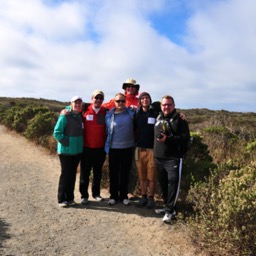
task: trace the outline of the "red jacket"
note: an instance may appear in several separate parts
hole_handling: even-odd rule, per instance
[[[106,128],[105,121],[106,109],[102,106],[100,110],[97,115],[92,107],[92,104],[90,104],[84,114],[84,147],[93,148],[104,148],[105,144],[106,136]]]
[[[139,107],[139,100],[137,96],[135,95],[129,94],[125,94],[126,98],[126,106],[128,107],[132,105],[134,105],[138,107]],[[104,107],[110,110],[111,109],[116,106],[115,105],[114,99],[112,99],[108,102],[103,104]]]

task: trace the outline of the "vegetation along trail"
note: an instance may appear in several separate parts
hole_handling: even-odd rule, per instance
[[[56,193],[60,169],[58,157],[49,155],[46,150],[34,145],[23,137],[7,130],[4,126],[0,126],[0,202],[0,255],[183,255],[200,255],[199,251],[194,247],[186,226],[180,219],[173,225],[163,224],[160,217],[155,214],[153,210],[139,209],[133,205],[125,206],[118,204],[112,207],[107,205],[107,201],[99,202],[92,200],[89,206],[83,206],[79,204],[75,207],[64,209],[58,207]],[[79,191],[76,183],[76,199],[79,203]],[[108,198],[108,192],[104,189],[102,196]]]

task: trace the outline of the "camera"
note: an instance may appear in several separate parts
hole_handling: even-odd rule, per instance
[[[162,130],[160,130],[158,134],[155,136],[159,139],[162,139],[163,137],[162,133],[166,135],[166,131]]]

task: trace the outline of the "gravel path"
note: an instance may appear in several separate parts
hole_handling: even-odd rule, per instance
[[[91,204],[85,208],[79,204],[74,208],[61,209],[57,204],[57,187],[60,169],[58,157],[49,155],[45,150],[35,145],[19,135],[8,131],[4,126],[0,126],[0,255],[104,255],[113,255],[117,256],[134,255],[189,255],[200,255],[192,243],[186,227],[181,220],[173,225],[163,224],[160,217],[155,214],[153,210],[141,209],[137,208],[133,205],[125,206],[118,204],[113,207],[107,206],[107,201],[97,202],[91,199]],[[79,201],[78,187],[76,183],[76,200]],[[103,190],[102,196],[108,199],[108,192]]]

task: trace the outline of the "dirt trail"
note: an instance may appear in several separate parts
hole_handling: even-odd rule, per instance
[[[113,207],[107,206],[107,201],[97,202],[91,199],[91,204],[86,207],[79,205],[72,208],[62,209],[58,206],[56,193],[60,169],[58,157],[48,155],[46,151],[14,133],[7,131],[5,127],[0,126],[0,255],[116,255],[144,255],[200,255],[192,243],[185,225],[180,221],[173,225],[163,224],[160,217],[155,214],[153,210],[139,209],[132,205],[127,207],[120,204]],[[76,183],[76,201],[79,202],[78,187]],[[108,199],[108,192],[104,190],[102,195]]]

